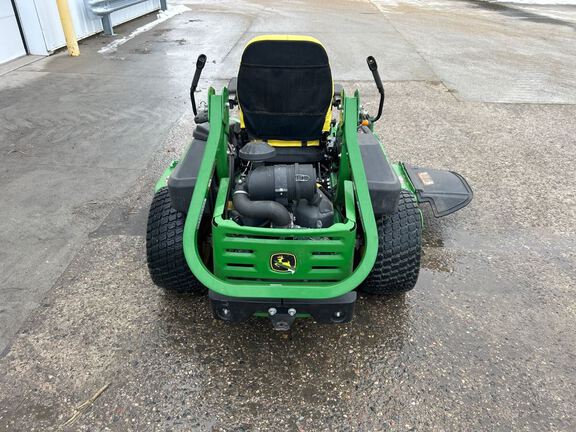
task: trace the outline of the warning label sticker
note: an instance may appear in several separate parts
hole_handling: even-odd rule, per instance
[[[428,186],[435,184],[432,178],[428,172],[420,172],[417,174],[423,184],[423,185]]]

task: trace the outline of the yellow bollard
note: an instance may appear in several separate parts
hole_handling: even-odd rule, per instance
[[[71,17],[68,4],[68,0],[56,0],[61,22],[63,31],[65,36],[66,43],[68,50],[70,56],[79,56],[80,53]]]

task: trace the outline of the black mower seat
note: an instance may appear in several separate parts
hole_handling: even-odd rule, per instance
[[[329,131],[332,114],[333,83],[327,54],[321,43],[313,37],[301,36],[266,35],[254,38],[247,45],[242,56],[236,87],[236,96],[239,104],[241,127],[247,131],[249,136],[259,140],[267,141],[272,146],[281,148],[318,146],[322,135]],[[306,155],[314,153],[307,150]]]

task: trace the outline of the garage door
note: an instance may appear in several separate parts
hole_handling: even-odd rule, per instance
[[[0,0],[0,64],[22,56],[26,55],[25,48],[21,36],[11,0]]]

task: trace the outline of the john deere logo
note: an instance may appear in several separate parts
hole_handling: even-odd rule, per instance
[[[296,258],[293,254],[285,253],[277,253],[272,255],[271,254],[270,263],[271,269],[276,272],[284,273],[288,273],[292,274],[295,273],[296,265]]]

